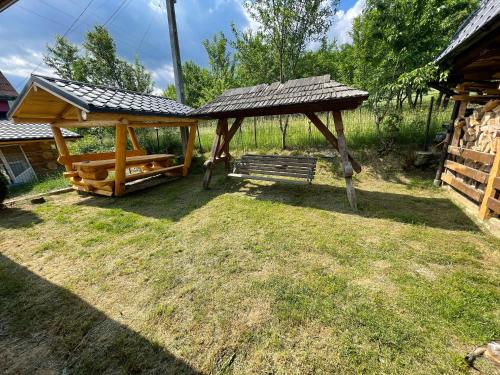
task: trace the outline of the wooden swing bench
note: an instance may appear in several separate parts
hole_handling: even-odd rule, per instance
[[[240,160],[235,160],[233,168],[233,172],[228,174],[228,176],[237,178],[291,183],[302,184],[311,184],[315,174],[317,159],[312,157],[296,156],[264,155],[247,154],[242,156]]]

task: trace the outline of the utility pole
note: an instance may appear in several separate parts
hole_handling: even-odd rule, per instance
[[[166,0],[166,4],[168,19],[170,41],[175,82],[177,102],[185,104],[184,87],[180,54],[176,21],[175,12],[175,4],[176,0]],[[185,154],[188,137],[188,127],[181,127],[180,130],[184,154]]]

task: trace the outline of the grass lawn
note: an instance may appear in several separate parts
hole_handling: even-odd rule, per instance
[[[350,212],[338,168],[322,160],[313,186],[241,182],[224,178],[220,172],[213,178],[211,191],[202,191],[200,174],[130,196],[120,198],[86,197],[71,193],[48,198],[48,202],[38,206],[26,205],[0,212],[0,373],[68,373],[303,374],[361,373],[386,374],[445,374],[469,373],[462,358],[477,345],[500,336],[500,241],[483,232],[449,199],[446,192],[433,188],[429,176],[403,173],[387,167],[375,158],[356,180],[360,213]],[[482,360],[477,365],[486,373],[495,371]]]

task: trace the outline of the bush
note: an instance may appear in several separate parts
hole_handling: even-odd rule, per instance
[[[7,196],[8,194],[8,182],[5,176],[1,173],[0,174],[0,207]]]

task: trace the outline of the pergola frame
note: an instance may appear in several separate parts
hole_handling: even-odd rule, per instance
[[[310,120],[333,147],[340,153],[346,186],[347,195],[349,203],[352,209],[357,210],[357,202],[356,195],[352,179],[353,171],[360,173],[362,169],[359,163],[349,154],[345,140],[344,129],[341,112],[338,106],[334,106],[332,112],[337,138],[314,112],[298,112],[281,110],[277,112],[294,113],[302,113]],[[230,128],[228,122],[230,114],[218,118],[215,137],[213,142],[209,159],[205,163],[206,169],[203,182],[203,187],[208,190],[214,167],[224,161],[226,174],[230,172],[230,165],[231,155],[229,150],[230,142],[242,124],[245,117],[235,117]],[[264,112],[255,110],[247,110],[245,116],[250,117],[268,115],[276,115],[276,111],[268,111]],[[353,108],[358,107],[350,105]]]

